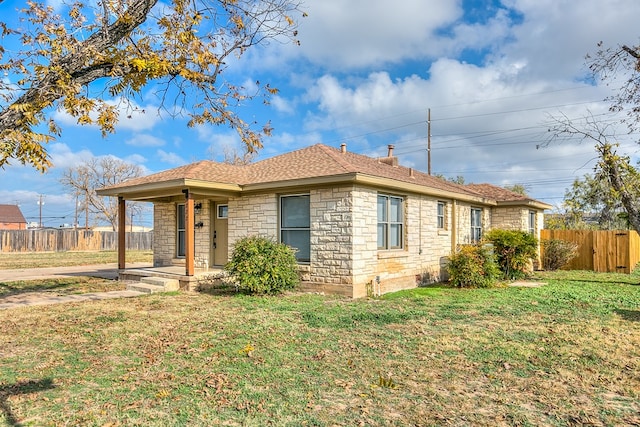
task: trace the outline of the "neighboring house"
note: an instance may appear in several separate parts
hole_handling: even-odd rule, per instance
[[[199,271],[223,266],[228,261],[235,241],[244,236],[265,235],[296,248],[305,289],[360,297],[403,289],[444,279],[447,258],[457,245],[478,241],[487,228],[502,228],[526,230],[538,236],[543,223],[543,211],[551,205],[490,185],[459,185],[399,165],[390,145],[387,158],[373,158],[348,152],[344,143],[339,150],[320,144],[247,165],[236,165],[202,161],[97,190],[99,195],[119,197],[120,221],[124,224],[126,200],[145,201],[154,203],[154,266],[159,267],[183,263],[185,277],[193,276]],[[119,267],[124,270],[124,249],[119,250]],[[124,243],[124,232],[118,237]]]
[[[27,222],[20,209],[19,206],[15,205],[0,204],[0,230],[25,230],[27,227]]]

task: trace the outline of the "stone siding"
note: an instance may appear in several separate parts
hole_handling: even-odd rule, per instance
[[[177,211],[175,203],[160,203],[158,202],[154,204],[154,246],[153,265],[157,267],[162,266],[167,266],[172,264],[176,254],[176,215]]]
[[[228,201],[228,232],[229,256],[231,256],[233,245],[236,241],[243,237],[257,235],[278,239],[278,196],[274,193],[260,194],[248,196],[231,198]]]
[[[311,228],[310,233],[311,257],[308,280],[317,284],[345,285],[351,288],[353,277],[353,249],[354,231],[353,218],[352,187],[337,187],[339,188],[314,189],[310,191],[310,216]]]
[[[200,212],[195,213],[194,225],[195,224],[203,223],[201,227],[196,226],[194,232],[195,232],[194,251],[194,268],[209,268],[211,227],[210,204],[209,200],[196,200],[195,205],[201,204]]]
[[[519,207],[497,207],[492,209],[492,226],[497,229],[514,230],[523,230],[528,231],[529,227],[528,223],[529,219],[528,215],[530,210]]]

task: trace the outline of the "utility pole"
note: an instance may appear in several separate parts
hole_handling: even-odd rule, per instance
[[[428,159],[428,175],[431,175],[431,111],[429,107],[428,112],[428,118],[427,122],[428,126],[428,145],[427,149]]]
[[[44,204],[43,199],[43,195],[41,194],[40,193],[38,202],[39,208],[39,228],[43,228],[42,215],[42,207]]]

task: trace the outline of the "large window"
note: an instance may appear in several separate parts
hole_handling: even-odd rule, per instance
[[[476,208],[471,208],[471,242],[479,242],[482,237],[482,209]]]
[[[446,203],[444,202],[437,202],[437,228],[442,230],[446,228],[445,216],[446,210]]]
[[[185,240],[186,232],[185,209],[185,204],[178,204],[176,213],[177,217],[177,251],[176,253],[177,257],[184,257],[186,252],[185,250],[186,246],[186,238]]]
[[[280,224],[281,242],[297,249],[296,258],[299,262],[310,262],[310,195],[293,195],[291,196],[281,196],[280,201]]]
[[[404,225],[403,202],[403,198],[389,195],[378,195],[377,202],[377,243],[378,249],[401,249],[403,246]]]

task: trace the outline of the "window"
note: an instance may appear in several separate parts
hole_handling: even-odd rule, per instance
[[[445,224],[446,224],[445,220],[446,204],[445,202],[438,202],[437,205],[437,228],[440,229],[445,229]]]
[[[228,218],[228,205],[217,205],[217,218],[220,219],[224,219]]]
[[[471,208],[471,242],[479,242],[482,236],[482,209],[475,208]]]
[[[535,234],[536,224],[536,212],[534,211],[529,211],[529,231],[531,234]]]
[[[298,250],[295,255],[298,262],[310,262],[310,195],[294,195],[292,196],[282,196],[280,199],[280,241]]]
[[[378,222],[377,229],[377,243],[378,249],[401,249],[403,246],[403,223],[404,219],[403,208],[403,198],[386,195],[378,195],[377,202],[377,218]]]
[[[184,257],[186,252],[185,250],[186,246],[186,238],[185,240],[186,233],[185,204],[178,204],[177,207],[177,251],[176,253],[177,257]]]

